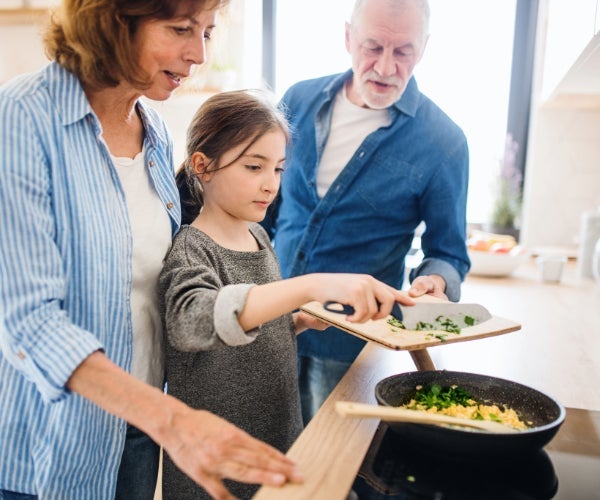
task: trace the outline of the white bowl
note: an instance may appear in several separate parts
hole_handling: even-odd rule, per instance
[[[497,253],[484,251],[468,250],[468,254],[471,261],[471,268],[468,274],[473,275],[493,277],[501,277],[508,276],[514,272],[527,258],[527,254],[519,249],[509,253]]]

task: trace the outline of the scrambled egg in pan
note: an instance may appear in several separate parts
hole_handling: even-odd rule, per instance
[[[434,385],[428,388],[418,387],[415,396],[409,403],[402,406],[409,409],[470,419],[496,421],[518,430],[524,430],[528,428],[527,424],[521,420],[515,410],[506,407],[502,408],[494,404],[483,404],[476,401],[465,391],[456,386],[444,387]]]

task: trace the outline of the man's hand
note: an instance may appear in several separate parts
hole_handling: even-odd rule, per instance
[[[417,277],[412,283],[411,288],[407,291],[411,297],[418,297],[424,295],[430,295],[447,300],[449,299],[445,294],[446,282],[440,275],[427,275]]]

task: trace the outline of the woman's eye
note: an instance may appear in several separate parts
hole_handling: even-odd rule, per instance
[[[204,34],[204,39],[206,40],[210,40],[212,35],[213,34],[209,31],[205,31]]]
[[[261,167],[258,165],[246,165],[246,168],[253,171],[260,170]]]
[[[173,27],[173,29],[178,35],[182,35],[187,33],[191,30],[190,29],[189,27]]]
[[[274,170],[282,175],[285,170],[285,168],[283,167],[278,167]]]

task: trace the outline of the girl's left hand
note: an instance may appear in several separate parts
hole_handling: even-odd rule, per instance
[[[293,314],[295,329],[296,334],[299,334],[308,329],[320,330],[324,330],[331,325],[313,316],[302,311]]]

